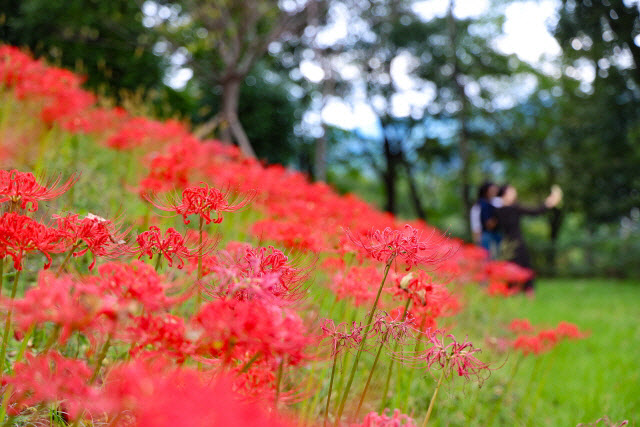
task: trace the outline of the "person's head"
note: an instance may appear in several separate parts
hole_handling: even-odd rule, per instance
[[[513,186],[509,184],[505,184],[500,188],[499,195],[502,199],[503,205],[507,206],[511,205],[516,202],[517,198],[517,190]]]
[[[478,194],[477,198],[480,199],[487,199],[491,197],[492,197],[489,193],[492,187],[495,187],[495,184],[491,182],[487,181],[486,181],[481,184],[481,185],[478,190]]]

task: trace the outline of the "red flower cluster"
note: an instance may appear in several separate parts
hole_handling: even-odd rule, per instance
[[[337,273],[330,282],[329,286],[336,295],[338,300],[349,299],[357,306],[369,304],[374,300],[378,288],[383,276],[379,270],[374,266],[355,266],[350,268],[346,274],[341,273]]]
[[[588,334],[581,332],[577,326],[568,322],[560,322],[556,328],[542,329],[536,334],[530,333],[535,329],[524,319],[517,319],[512,322],[510,329],[516,332],[528,332],[518,336],[512,342],[512,348],[522,351],[523,355],[534,354],[538,355],[549,351],[563,339],[579,339],[587,337]]]
[[[421,265],[421,266],[437,264],[453,252],[453,246],[444,246],[439,243],[434,243],[429,240],[422,240],[422,232],[406,223],[404,230],[394,230],[388,227],[383,230],[372,230],[364,237],[355,235],[348,230],[345,232],[353,244],[371,258],[386,263],[399,259],[405,262],[408,270],[413,266]]]
[[[50,267],[52,262],[51,253],[59,253],[65,250],[66,246],[61,240],[61,236],[58,230],[45,226],[26,216],[10,212],[6,212],[0,219],[0,259],[10,255],[14,262],[14,268],[21,271],[23,267],[22,261],[26,253],[40,252],[46,257],[47,261],[44,267],[46,269]]]
[[[340,323],[337,327],[332,319],[324,319],[321,329],[323,334],[323,339],[328,340],[331,344],[331,356],[334,357],[340,353],[344,349],[355,349],[359,345],[363,338],[361,334],[364,328],[360,325],[353,322],[350,330],[347,323]]]
[[[51,200],[56,198],[67,191],[78,180],[78,175],[74,174],[65,182],[61,184],[61,177],[59,176],[48,180],[44,186],[38,183],[34,175],[28,172],[22,172],[15,170],[8,171],[4,170],[0,170],[0,204],[8,201],[22,209],[26,209],[28,204],[31,204],[30,211],[35,212],[38,208],[38,201]]]
[[[246,197],[239,200],[228,201],[234,196],[229,192],[224,192],[214,187],[210,187],[206,183],[200,182],[201,186],[195,186],[189,187],[183,190],[180,202],[174,198],[165,205],[153,200],[150,196],[144,197],[158,209],[175,213],[182,216],[185,224],[189,224],[190,222],[187,217],[191,215],[199,215],[208,224],[212,222],[219,223],[223,220],[222,212],[234,212],[244,207],[251,201],[251,197]],[[216,218],[211,218],[212,213],[216,213]]]
[[[217,242],[214,240],[203,239],[203,243],[198,243],[196,235],[190,234],[190,238],[185,237],[181,234],[171,227],[166,230],[163,236],[159,228],[155,226],[151,226],[148,231],[142,232],[136,237],[137,247],[132,249],[132,253],[137,254],[139,259],[143,256],[148,256],[151,260],[156,253],[168,260],[168,266],[172,266],[174,259],[178,260],[177,268],[182,269],[184,265],[183,257],[189,259],[205,254],[213,248]],[[191,249],[186,245],[193,246]]]
[[[402,413],[397,408],[390,417],[387,413],[389,409],[386,409],[381,415],[376,412],[371,412],[365,416],[361,424],[351,424],[350,427],[417,427],[413,419],[407,415]]]

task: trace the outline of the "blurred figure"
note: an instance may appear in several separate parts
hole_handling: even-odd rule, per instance
[[[491,182],[484,182],[479,188],[477,201],[473,206],[470,213],[471,228],[474,243],[481,246],[487,250],[492,258],[496,258],[501,238],[497,225],[496,208],[501,206],[501,199],[496,197],[499,190],[498,186]]]
[[[517,202],[517,190],[512,186],[507,184],[501,188],[499,194],[501,194],[502,206],[496,209],[496,214],[497,222],[505,240],[509,246],[508,253],[508,260],[522,267],[532,269],[529,253],[522,236],[521,227],[521,217],[525,215],[538,215],[558,205],[562,199],[562,191],[559,186],[555,185],[552,187],[551,192],[542,205],[533,208],[520,206]],[[532,296],[534,289],[534,279],[532,278],[524,284],[523,290]]]

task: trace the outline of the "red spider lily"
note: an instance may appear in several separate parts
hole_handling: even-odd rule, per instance
[[[6,212],[0,219],[0,257],[9,256],[13,259],[15,270],[22,270],[23,266],[22,263],[23,258],[26,253],[40,252],[46,257],[47,261],[44,266],[45,270],[49,268],[52,262],[51,253],[58,253],[63,251],[65,247],[61,240],[61,236],[58,230],[51,228],[39,223],[28,217],[16,213]]]
[[[57,227],[73,256],[78,257],[90,252],[93,258],[88,270],[93,270],[96,263],[97,257],[114,258],[129,252],[125,239],[130,230],[120,231],[119,226],[111,221],[89,213],[86,217],[80,218],[78,214],[71,214],[63,217],[59,216],[54,216],[57,222]]]
[[[374,266],[355,266],[350,268],[346,275],[342,273],[337,273],[333,278],[329,286],[336,295],[339,300],[348,298],[352,300],[355,306],[360,306],[372,303],[375,298],[378,286],[382,280],[382,273]]]
[[[180,364],[192,353],[192,347],[190,342],[187,338],[187,332],[183,318],[166,313],[158,316],[145,315],[134,318],[124,334],[123,341],[132,343],[129,353],[132,357],[136,357],[144,352],[148,355],[152,352],[157,355],[166,355]]]
[[[68,359],[55,352],[48,352],[37,356],[29,353],[25,354],[26,361],[15,363],[12,376],[2,376],[2,383],[6,386],[12,386],[13,392],[10,399],[9,411],[15,416],[25,409],[36,405],[63,402],[64,407],[71,419],[75,419],[88,409],[98,408],[101,395],[98,388],[88,385],[91,371],[84,360]]]
[[[490,296],[502,296],[506,297],[511,296],[518,293],[519,289],[516,287],[510,287],[508,283],[502,280],[498,280],[490,279],[487,291]]]
[[[396,299],[411,299],[412,303],[410,307],[410,312],[418,321],[420,331],[424,331],[428,328],[434,328],[437,323],[437,319],[441,317],[450,316],[456,313],[459,309],[460,304],[453,294],[442,284],[434,282],[431,276],[423,271],[417,271],[401,276],[394,277],[394,286],[390,289]]]
[[[178,260],[177,268],[181,270],[184,266],[183,258],[191,259],[204,254],[212,249],[218,241],[205,239],[199,245],[197,236],[190,234],[186,237],[179,233],[173,228],[168,228],[165,232],[163,236],[159,228],[155,226],[151,226],[149,230],[141,233],[137,236],[136,241],[139,247],[131,249],[133,253],[138,255],[138,259],[147,254],[151,260],[155,254],[159,254],[167,259],[169,267],[173,266],[174,259]],[[190,250],[188,246],[193,247]]]
[[[98,267],[98,276],[87,277],[86,281],[101,289],[102,293],[116,297],[122,306],[135,306],[142,305],[147,312],[153,312],[169,308],[186,297],[176,298],[167,296],[168,292],[172,290],[173,286],[162,279],[150,265],[135,260],[127,264],[118,262],[109,262]]]
[[[434,243],[423,239],[420,231],[407,224],[403,230],[394,230],[388,227],[383,230],[372,230],[365,237],[353,235],[350,230],[346,229],[346,234],[355,246],[372,258],[382,262],[387,263],[399,258],[407,264],[407,271],[413,266],[422,265],[431,265],[439,263],[453,252],[453,247],[440,242]],[[434,233],[431,237],[435,242]]]
[[[493,280],[511,283],[523,283],[532,278],[534,272],[529,269],[521,267],[513,263],[505,261],[491,261],[485,265],[485,271],[490,281]]]
[[[48,179],[44,186],[38,183],[34,175],[29,172],[21,172],[15,169],[10,171],[4,170],[0,170],[0,203],[9,202],[20,206],[21,209],[26,209],[28,204],[31,204],[29,211],[34,212],[38,209],[38,201],[55,199],[70,189],[79,178],[79,174],[74,174],[63,184],[60,176]]]
[[[351,424],[350,427],[417,427],[413,419],[407,415],[402,413],[397,409],[395,409],[393,415],[389,416],[387,407],[381,415],[376,412],[371,412],[365,416],[361,424]]]
[[[556,333],[560,338],[579,339],[587,337],[590,334],[584,333],[580,331],[577,325],[568,322],[562,321],[556,326]]]
[[[259,300],[241,301],[230,299],[220,299],[205,304],[191,321],[191,329],[199,336],[194,344],[199,355],[222,358],[227,362],[232,358],[240,358],[247,353],[254,355],[259,353],[267,360],[286,360],[289,365],[296,365],[309,358],[304,352],[311,339],[306,334],[306,330],[300,317],[292,310],[264,303]]]
[[[306,294],[305,282],[308,276],[308,271],[298,267],[281,251],[272,246],[255,248],[247,244],[235,246],[230,244],[229,251],[221,251],[216,262],[210,262],[210,269],[215,273],[216,285],[213,289],[205,288],[205,292],[215,296],[222,297],[227,296],[242,300],[248,300],[254,298],[267,298],[272,303],[280,304],[298,300]]]
[[[469,381],[473,375],[479,382],[483,381],[483,374],[490,371],[489,365],[477,359],[474,355],[482,350],[473,347],[472,343],[467,341],[459,343],[452,334],[445,335],[446,331],[440,329],[433,332],[429,330],[425,334],[428,343],[432,345],[425,350],[414,354],[409,353],[394,355],[404,363],[414,367],[426,364],[426,369],[445,369],[445,375],[450,375],[455,371],[459,376],[463,376]],[[447,344],[444,342],[448,339],[452,340]]]
[[[510,324],[509,327],[510,330],[517,333],[522,332],[529,332],[533,331],[533,327],[528,319],[513,319]]]
[[[371,331],[372,335],[376,336],[379,342],[385,344],[389,341],[394,341],[402,345],[408,339],[413,336],[413,329],[415,326],[415,320],[410,313],[405,313],[404,307],[397,307],[388,314],[384,312],[377,313],[372,326]]]
[[[181,215],[185,224],[190,224],[189,215],[199,215],[208,224],[212,222],[219,223],[223,220],[222,212],[234,212],[246,206],[247,206],[254,196],[251,194],[240,200],[229,200],[232,196],[229,191],[224,192],[201,181],[201,186],[194,186],[184,189],[182,193],[182,198],[179,202],[172,197],[166,206],[152,199],[148,194],[143,197],[159,209]],[[216,213],[216,218],[211,218],[212,213]]]
[[[536,335],[521,335],[516,338],[512,345],[514,349],[520,350],[524,355],[533,354],[537,355],[547,351],[551,349],[549,341],[543,340],[540,336]]]
[[[323,339],[329,340],[331,344],[331,356],[334,357],[338,355],[343,349],[356,349],[363,339],[362,335],[363,326],[353,321],[351,329],[350,330],[346,322],[341,323],[336,326],[332,319],[324,319],[321,329],[323,333]]]
[[[306,223],[298,223],[285,220],[280,220],[266,219],[255,222],[251,228],[253,234],[257,236],[260,240],[266,240],[278,242],[287,248],[304,251],[319,252],[326,248],[325,238],[320,230]]]
[[[136,361],[132,363],[116,367],[111,370],[106,381],[105,393],[112,400],[119,403],[119,414],[126,414],[118,425],[153,427],[171,427],[181,425],[187,425],[193,427],[227,426],[248,427],[257,425],[267,427],[293,427],[290,423],[274,413],[269,414],[265,408],[255,403],[242,402],[232,390],[233,379],[220,375],[212,378],[194,370],[186,369],[179,369]]]
[[[18,330],[25,332],[31,327],[51,322],[60,328],[58,340],[61,344],[65,343],[74,331],[85,333],[98,326],[97,322],[101,316],[112,321],[116,319],[121,308],[110,298],[105,298],[99,290],[93,286],[74,280],[69,276],[56,277],[52,274],[47,272],[41,272],[38,278],[37,286],[27,290],[23,298],[13,300],[2,299],[2,306],[7,307],[13,303],[13,314],[15,323]]]

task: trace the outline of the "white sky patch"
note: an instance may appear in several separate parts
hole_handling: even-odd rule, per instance
[[[449,0],[424,0],[415,3],[413,6],[413,10],[424,19],[427,20],[444,17],[447,13],[449,4]],[[474,18],[479,16],[486,12],[490,4],[489,0],[457,0],[454,4],[454,8],[453,12],[456,17],[461,19]]]
[[[166,84],[172,88],[176,90],[180,90],[184,88],[188,82],[193,76],[193,70],[189,68],[180,68],[175,72],[171,73]]]
[[[560,47],[555,39],[546,28],[550,24],[554,24],[557,19],[556,13],[557,1],[551,0],[543,0],[541,1],[529,1],[513,3],[507,6],[505,12],[506,20],[503,28],[505,34],[497,38],[496,47],[501,51],[508,54],[514,53],[521,59],[530,63],[537,63],[543,54],[554,57],[561,53]]]
[[[325,78],[325,74],[322,68],[316,63],[309,60],[302,60],[299,67],[301,73],[310,81],[314,83],[319,83]]]

